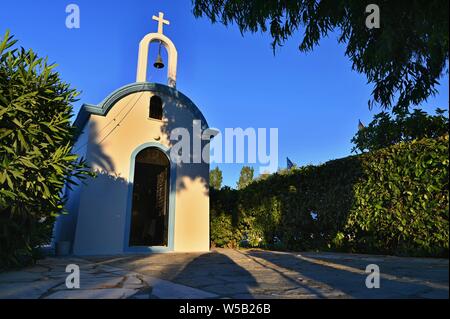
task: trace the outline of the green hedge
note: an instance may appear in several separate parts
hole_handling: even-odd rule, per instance
[[[348,237],[348,244],[356,250],[371,251],[401,255],[411,255],[448,256],[449,234],[449,207],[448,168],[449,164],[448,147],[448,135],[439,139],[426,139],[400,144],[365,155],[362,164],[365,178],[354,186],[355,201],[346,224],[345,232]]]
[[[276,173],[263,180],[256,181],[241,190],[224,189],[211,192],[211,238],[214,245],[221,246],[243,245],[268,248],[298,250],[327,250],[404,255],[431,256],[448,256],[449,225],[448,220],[448,135],[438,139],[427,139],[399,144],[374,152],[331,161],[319,166],[308,166],[293,170]]]
[[[210,207],[211,221],[211,241],[214,246],[225,247],[234,247],[238,246],[239,242],[242,237],[242,233],[237,225],[238,221],[238,213],[236,204],[238,199],[238,191],[227,187],[225,187],[220,190],[214,188],[210,188],[210,197],[211,203]]]

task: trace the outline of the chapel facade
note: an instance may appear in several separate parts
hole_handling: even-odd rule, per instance
[[[189,98],[176,89],[177,63],[177,50],[172,41],[163,34],[163,26],[170,23],[161,14],[152,18],[158,21],[158,32],[146,34],[140,43],[139,50],[136,82],[124,86],[113,92],[98,105],[83,104],[74,124],[80,131],[73,150],[84,159],[97,176],[77,186],[66,189],[68,214],[59,216],[55,227],[54,238],[55,243],[70,243],[72,253],[79,255],[96,255],[132,252],[209,251],[209,143],[214,134],[201,112]],[[167,70],[167,85],[147,82],[148,51],[150,45],[157,45],[167,50],[168,61]],[[190,137],[190,142],[181,149],[174,137]],[[154,67],[164,67],[159,55]]]

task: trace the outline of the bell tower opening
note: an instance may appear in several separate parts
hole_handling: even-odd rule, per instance
[[[158,78],[159,73],[154,71],[162,70],[166,65],[165,61],[167,60],[167,84],[169,87],[176,88],[177,66],[177,58],[178,56],[176,48],[172,41],[168,37],[163,34],[163,29],[164,25],[170,25],[169,21],[164,19],[164,15],[161,11],[158,16],[153,16],[153,20],[158,21],[158,31],[155,33],[149,33],[142,39],[139,46],[138,65],[137,69],[136,82],[147,82],[148,75],[147,71],[149,52],[149,47],[151,43],[156,43],[158,52],[157,57],[153,65],[155,69],[151,71],[154,79]],[[164,59],[164,54],[167,54],[167,59]]]
[[[143,150],[138,153],[135,159],[132,205],[132,212],[130,230],[129,246],[168,246],[168,225],[170,164],[166,155],[158,149],[150,147]]]

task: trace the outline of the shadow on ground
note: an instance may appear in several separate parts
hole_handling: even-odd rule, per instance
[[[116,258],[95,258],[96,262],[122,268],[143,274],[174,282],[180,284],[204,290],[218,295],[221,297],[244,298],[252,298],[251,289],[259,285],[251,273],[243,267],[234,262],[228,255],[214,251],[210,253],[177,253],[127,256]]]
[[[210,292],[224,298],[426,298],[448,298],[448,260],[342,254],[296,253],[273,252],[258,250],[244,250],[216,249],[209,253],[179,253],[144,255],[136,255],[108,258],[95,258],[95,261],[141,273]],[[366,277],[365,268],[369,264],[377,264],[381,271],[381,287],[377,289],[368,289],[365,284]]]
[[[332,297],[371,298],[448,298],[448,261],[441,260],[391,257],[343,254],[321,254],[313,253],[307,254],[278,253],[255,250],[244,253],[262,266],[278,272],[283,269],[292,271],[299,275],[302,284],[309,287],[316,287],[318,292],[317,297],[327,297],[333,289]],[[368,289],[366,285],[366,279],[369,274],[365,272],[366,266],[375,263],[380,269],[380,289]]]

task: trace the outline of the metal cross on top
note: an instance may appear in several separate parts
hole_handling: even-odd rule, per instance
[[[163,34],[163,24],[170,25],[170,22],[168,20],[164,20],[164,13],[160,12],[159,11],[159,16],[153,16],[152,19],[156,21],[158,21],[158,33]]]

